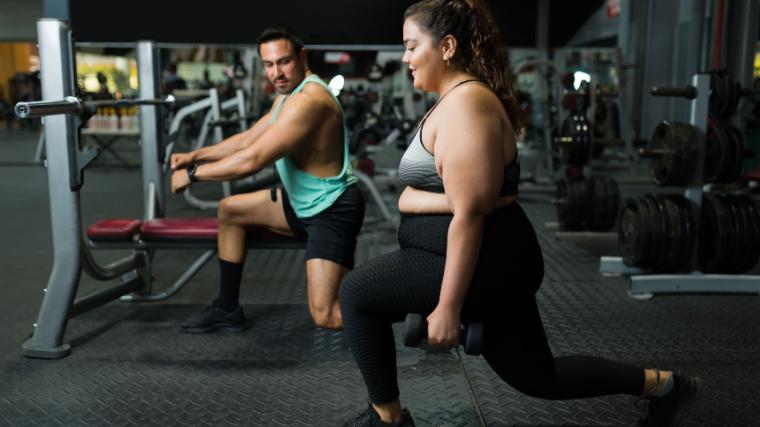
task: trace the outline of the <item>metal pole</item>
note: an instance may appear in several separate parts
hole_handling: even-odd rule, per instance
[[[165,198],[163,170],[161,166],[164,157],[161,137],[163,133],[160,111],[160,107],[153,105],[142,105],[139,112],[142,161],[143,183],[145,206],[144,220],[152,217],[148,210],[151,183],[155,186],[155,217],[159,218],[164,216],[165,210]],[[159,55],[155,42],[149,41],[138,41],[137,46],[138,78],[138,93],[140,98],[151,99],[161,98],[161,81],[159,67]]]
[[[54,259],[52,269],[32,337],[22,345],[22,354],[27,357],[44,358],[61,358],[70,354],[70,346],[62,342],[69,316],[81,275],[81,225],[78,187],[74,188],[70,185],[71,173],[80,173],[71,169],[71,162],[76,168],[76,161],[69,154],[78,152],[75,117],[66,115],[45,116],[44,134],[47,145],[48,174]],[[66,21],[54,19],[40,19],[37,24],[38,39],[41,73],[42,100],[58,100],[75,95],[75,75],[72,36]]]

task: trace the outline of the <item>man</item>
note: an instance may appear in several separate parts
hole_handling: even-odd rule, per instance
[[[341,106],[322,81],[308,69],[306,49],[295,33],[286,26],[278,25],[266,29],[258,40],[258,49],[268,77],[279,93],[270,111],[248,130],[227,139],[218,144],[188,153],[172,154],[172,192],[180,194],[193,182],[234,180],[252,175],[275,162],[284,188],[236,195],[221,200],[218,212],[219,235],[218,240],[221,280],[219,296],[205,311],[186,320],[181,326],[184,332],[200,333],[216,330],[242,331],[249,326],[238,303],[240,282],[247,248],[245,225],[259,225],[284,235],[307,236],[306,264],[307,268],[309,309],[317,326],[328,329],[342,330],[342,322],[338,299],[338,288],[344,276],[353,268],[356,239],[364,219],[364,201],[349,162],[345,123]]]

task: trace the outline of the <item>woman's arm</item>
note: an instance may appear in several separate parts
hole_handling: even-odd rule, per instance
[[[491,213],[498,198],[503,178],[504,166],[503,117],[494,111],[503,111],[497,98],[487,89],[475,87],[457,94],[457,99],[447,103],[450,108],[439,108],[441,113],[436,121],[434,152],[437,168],[443,180],[448,204],[453,215],[448,234],[445,270],[438,305],[428,318],[429,328],[428,342],[438,348],[451,348],[459,344],[460,324],[460,313],[479,257],[486,217]]]

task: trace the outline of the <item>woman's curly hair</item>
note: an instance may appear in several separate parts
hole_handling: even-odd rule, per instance
[[[504,106],[516,132],[526,126],[526,115],[520,107],[513,85],[514,76],[511,71],[506,50],[502,44],[500,32],[489,9],[483,0],[424,0],[409,7],[404,14],[404,20],[411,18],[420,29],[431,35],[434,44],[439,44],[445,36],[452,35],[458,42],[457,54],[450,60],[461,65],[470,73],[485,81],[499,98]]]

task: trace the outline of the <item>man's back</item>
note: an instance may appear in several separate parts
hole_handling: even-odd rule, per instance
[[[318,84],[307,83],[301,92],[294,95],[292,107],[297,108],[310,119],[319,121],[319,125],[308,137],[291,155],[291,159],[301,170],[317,177],[324,178],[338,175],[343,168],[344,152],[344,144],[343,125],[340,107],[324,87]],[[288,107],[286,103],[283,111]]]

